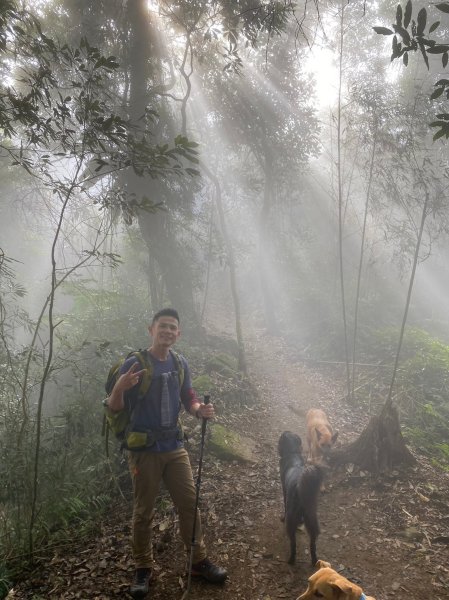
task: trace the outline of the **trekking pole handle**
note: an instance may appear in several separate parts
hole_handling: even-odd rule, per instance
[[[202,444],[204,444],[204,437],[206,428],[207,420],[208,419],[203,418],[202,425]],[[210,395],[205,395],[204,398],[204,404],[206,405],[210,403]]]

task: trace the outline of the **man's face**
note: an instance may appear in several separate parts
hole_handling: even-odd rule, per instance
[[[170,347],[176,342],[180,335],[179,323],[176,318],[168,316],[162,316],[150,326],[149,331],[153,339],[153,344],[161,346]]]

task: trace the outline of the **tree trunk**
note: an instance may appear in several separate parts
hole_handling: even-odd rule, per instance
[[[175,233],[171,232],[170,217],[165,210],[154,213],[143,212],[139,214],[139,224],[142,235],[156,264],[160,275],[164,283],[168,302],[181,313],[183,321],[194,327],[198,323],[198,319],[194,304],[194,297],[190,266],[186,254],[177,240]]]
[[[259,221],[259,273],[266,326],[269,333],[274,334],[278,333],[278,321],[275,309],[273,275],[271,270],[272,264],[273,249],[272,238],[272,226],[270,222],[270,212],[274,202],[274,176],[271,166],[274,160],[267,149],[265,155],[264,173],[265,177],[263,204],[260,214]]]
[[[154,309],[162,305],[163,291],[163,284],[161,278],[157,269],[157,264],[154,258],[150,252],[148,254],[148,277],[149,293],[151,304],[151,308]]]
[[[352,356],[351,385],[350,399],[353,404],[355,400],[356,351],[358,331],[358,321],[362,272],[364,261],[364,253],[366,237],[367,221],[371,187],[373,180],[373,176],[377,139],[377,122],[374,123],[373,142],[370,163],[369,175],[366,196],[363,222],[361,239],[359,263],[357,277],[357,282],[354,315],[354,328],[353,333]]]
[[[208,168],[205,164],[201,164],[202,168],[212,182],[215,188],[215,202],[219,218],[221,231],[225,245],[227,258],[229,267],[231,293],[233,301],[235,317],[236,335],[238,347],[238,365],[239,371],[246,375],[247,371],[246,357],[243,337],[241,316],[240,299],[238,291],[236,262],[232,245],[228,232],[224,212],[221,194],[221,187],[218,179]]]
[[[188,191],[182,189],[175,194],[164,181],[140,177],[130,170],[127,174],[127,185],[129,192],[134,193],[138,199],[145,196],[155,203],[162,203],[166,209],[153,212],[140,212],[138,220],[142,235],[164,284],[167,297],[165,301],[179,310],[185,323],[193,328],[199,323],[194,299],[193,279],[191,275],[191,267],[188,256],[174,231],[171,205],[185,202]],[[150,88],[160,81],[162,71],[158,46],[157,33],[152,26],[147,2],[143,0],[129,0],[128,5],[128,17],[131,33],[131,42],[129,54],[130,86],[130,95],[129,110],[131,118],[138,127],[150,101]],[[159,114],[164,114],[165,132],[159,132],[161,139],[156,141],[163,142],[168,130],[175,129],[170,112],[167,107],[160,105]]]
[[[344,213],[343,208],[342,153],[342,104],[343,100],[342,95],[343,67],[344,33],[344,10],[345,4],[343,1],[341,7],[339,61],[339,81],[337,111],[337,176],[338,188],[337,192],[338,200],[338,230],[339,264],[342,318],[344,346],[346,369],[347,397],[350,398],[351,388],[351,383],[349,363],[348,338],[347,315],[345,292],[344,261],[343,258],[343,229]]]
[[[369,472],[378,473],[400,465],[410,466],[417,462],[407,447],[401,432],[398,414],[395,406],[386,404],[383,408],[381,414],[372,418],[357,440],[343,448],[333,450],[329,459],[330,466],[338,466],[343,464],[352,463]]]

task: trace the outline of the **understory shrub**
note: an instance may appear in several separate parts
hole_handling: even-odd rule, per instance
[[[400,410],[404,433],[425,452],[440,462],[449,464],[449,455],[447,441],[449,437],[449,346],[438,340],[422,329],[408,328],[405,332],[393,394],[394,401]],[[395,327],[374,332],[369,345],[363,348],[364,359],[384,365],[391,365],[391,369],[380,369],[378,378],[369,386],[385,391],[389,388],[399,335],[399,330]]]

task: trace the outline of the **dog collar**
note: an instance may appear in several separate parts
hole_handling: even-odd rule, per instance
[[[366,596],[363,591],[362,593],[359,600],[367,600]]]

